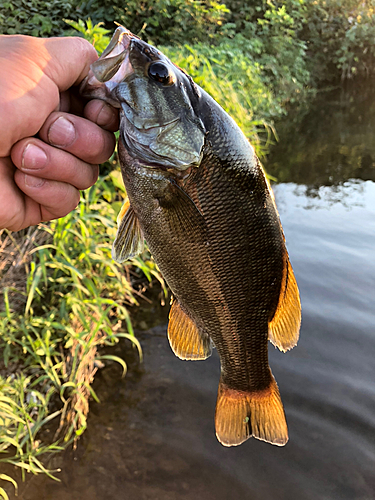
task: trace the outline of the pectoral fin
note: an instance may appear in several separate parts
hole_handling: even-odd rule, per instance
[[[159,201],[161,208],[167,210],[166,218],[173,230],[181,229],[186,232],[186,236],[190,234],[194,235],[195,241],[202,241],[206,231],[206,226],[204,218],[198,207],[182,187],[175,181],[171,179],[170,182],[169,188],[164,195]]]
[[[274,315],[269,325],[269,341],[274,345],[284,352],[294,347],[298,342],[301,319],[301,308],[298,288],[290,261],[286,252],[280,293],[278,305]]]
[[[181,359],[186,360],[203,360],[210,356],[212,351],[212,344],[210,338],[206,335],[201,334],[199,330],[193,321],[183,310],[177,300],[174,300],[169,314],[168,337],[171,348],[175,355]]]
[[[118,229],[115,240],[112,247],[112,258],[118,262],[123,262],[141,253],[144,248],[144,239],[142,230],[137,217],[134,212],[132,207],[131,207],[128,199],[126,199],[121,209],[117,219]]]

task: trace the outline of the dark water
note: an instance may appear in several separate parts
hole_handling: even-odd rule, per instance
[[[280,387],[289,426],[290,440],[286,447],[280,448],[251,439],[238,448],[225,449],[215,440],[213,420],[219,371],[217,355],[204,362],[183,362],[174,357],[168,346],[164,325],[139,334],[145,358],[141,368],[134,363],[126,380],[119,379],[120,370],[113,366],[101,371],[94,385],[102,404],[92,403],[88,429],[75,452],[66,452],[62,465],[61,484],[37,477],[30,481],[21,496],[23,500],[113,499],[136,500],[212,500],[240,499],[258,500],[375,499],[375,138],[375,96],[366,98],[358,91],[355,98],[339,94],[324,96],[304,118],[297,117],[280,126],[280,145],[276,147],[265,167],[281,181],[274,190],[302,300],[303,320],[300,343],[293,351],[283,354],[270,347],[270,364]]]

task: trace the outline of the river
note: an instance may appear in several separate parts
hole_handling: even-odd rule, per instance
[[[300,289],[303,314],[301,336],[298,347],[284,354],[270,346],[270,364],[280,389],[288,421],[290,441],[282,449],[251,438],[239,447],[226,449],[217,442],[214,432],[214,413],[219,375],[219,364],[217,354],[204,362],[184,362],[177,359],[170,350],[166,336],[166,311],[161,325],[138,333],[144,352],[144,362],[140,367],[125,350],[130,366],[128,376],[121,380],[119,367],[109,366],[97,375],[94,387],[102,403],[92,403],[86,431],[75,450],[66,452],[61,465],[60,484],[39,476],[28,481],[20,496],[24,500],[215,500],[239,499],[250,500],[369,500],[375,497],[375,96],[366,96],[359,90],[348,94],[337,91],[319,97],[307,114],[290,117],[278,126],[280,141],[273,148],[266,164],[267,171],[279,179],[274,190],[291,260]]]

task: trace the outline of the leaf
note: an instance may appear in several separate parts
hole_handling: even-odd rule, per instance
[[[18,488],[18,484],[17,483],[14,479],[9,476],[5,474],[0,474],[0,479],[6,481],[11,482],[15,488],[16,494],[17,495]]]
[[[140,361],[141,362],[143,362],[143,354],[141,345],[139,341],[134,335],[125,333],[116,333],[116,337],[120,337],[125,338],[131,341],[137,347],[139,355]]]
[[[5,491],[1,486],[0,489],[0,494],[1,498],[3,498],[5,500],[9,500],[9,497]]]
[[[100,355],[97,359],[101,360],[105,359],[114,361],[118,363],[122,366],[123,370],[122,377],[126,377],[125,376],[127,372],[127,366],[124,360],[114,355],[102,355],[101,357]]]
[[[25,316],[27,316],[30,310],[31,305],[34,297],[35,291],[38,285],[42,275],[42,268],[38,267],[35,272],[32,279],[31,286],[29,291],[27,300],[25,308]]]

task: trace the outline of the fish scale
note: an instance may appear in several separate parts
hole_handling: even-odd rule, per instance
[[[286,420],[278,388],[268,365],[268,338],[283,352],[297,344],[300,322],[300,306],[298,290],[290,264],[283,233],[270,188],[254,151],[236,124],[213,99],[159,51],[137,38],[123,27],[119,27],[103,56],[91,66],[92,72],[82,90],[84,95],[101,98],[120,107],[120,131],[119,154],[122,173],[128,197],[118,219],[119,228],[113,247],[113,256],[120,262],[142,250],[144,238],[174,297],[170,313],[168,336],[172,350],[181,359],[189,360],[206,359],[211,353],[213,343],[220,355],[221,371],[215,417],[216,436],[224,446],[236,446],[252,436],[277,445],[284,445],[288,439]]]

